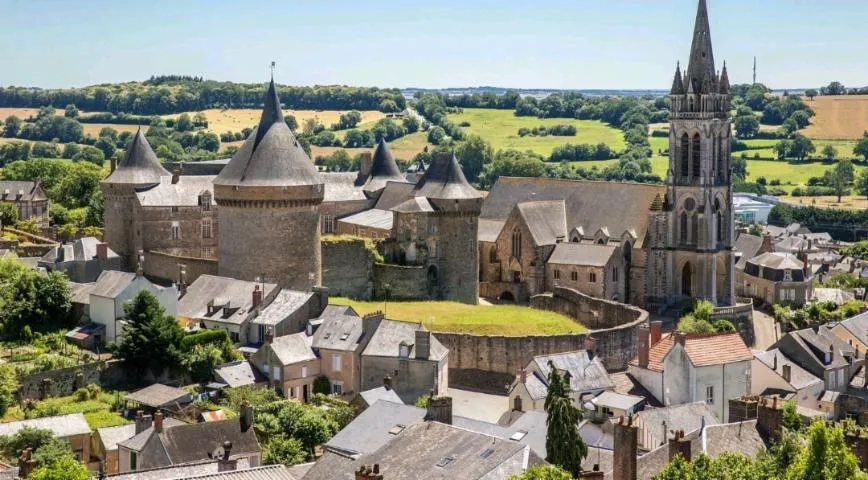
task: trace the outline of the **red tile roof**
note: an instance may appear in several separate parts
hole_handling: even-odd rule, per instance
[[[685,351],[693,366],[702,366],[715,365],[740,361],[750,360],[754,357],[738,333],[725,333],[723,334],[687,334],[685,341]],[[676,343],[674,333],[670,333],[650,348],[648,369],[656,371],[663,371],[664,367],[663,362],[665,357]],[[638,357],[635,357],[629,364],[638,366]]]

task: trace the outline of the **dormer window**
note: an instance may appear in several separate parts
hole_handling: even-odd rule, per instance
[[[402,341],[399,345],[399,357],[402,358],[409,358],[409,354],[410,346],[407,344],[403,342]]]
[[[198,202],[202,212],[206,212],[211,211],[211,197],[210,193],[206,192],[207,193],[200,194],[198,198]]]

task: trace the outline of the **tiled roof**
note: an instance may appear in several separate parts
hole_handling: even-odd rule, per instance
[[[726,333],[724,334],[686,334],[685,343],[685,351],[693,366],[704,366],[751,360],[753,356],[738,333]],[[656,371],[663,371],[665,357],[673,347],[675,342],[675,332],[663,336],[660,341],[651,347],[649,353],[649,362],[648,369]],[[638,357],[631,360],[631,365],[638,365]]]
[[[214,373],[217,380],[222,382],[233,388],[259,383],[268,380],[255,366],[246,360],[241,360],[223,364],[215,368]]]
[[[177,403],[181,404],[190,403],[191,399],[191,395],[182,389],[168,386],[163,384],[156,383],[149,386],[128,394],[124,399],[136,402],[150,407],[157,408]]]
[[[637,421],[641,423],[652,431],[656,431],[665,421],[667,430],[682,430],[686,432],[691,432],[701,427],[704,419],[705,425],[715,425],[721,423],[713,410],[704,402],[695,402],[661,408],[646,408],[636,414]]]
[[[136,277],[135,273],[108,270],[102,272],[98,278],[91,292],[92,295],[109,298],[114,298],[130,285]]]
[[[164,429],[159,435],[161,441],[173,464],[191,462],[210,458],[227,440],[232,442],[232,456],[245,456],[261,453],[261,447],[252,427],[242,432],[240,421],[235,419],[192,424],[186,424]]]
[[[257,286],[263,289],[263,302],[270,298],[277,285],[272,283],[263,284],[226,277],[210,275],[200,275],[193,283],[188,286],[185,294],[180,298],[178,306],[179,316],[194,319],[205,319],[227,323],[241,323],[249,316],[252,305],[252,293]],[[228,302],[230,309],[229,316],[222,308],[209,316],[207,311],[209,302]]]
[[[320,317],[324,320],[313,336],[312,347],[318,349],[349,351],[355,351],[361,341],[363,333],[363,321],[361,317],[350,315],[325,315]]]
[[[286,289],[282,289],[267,306],[263,308],[257,316],[253,319],[252,323],[256,325],[277,325],[285,320],[300,309],[307,308],[308,301],[313,297],[314,293]]]
[[[537,356],[533,359],[542,375],[542,379],[547,379],[550,371],[549,362],[553,363],[556,369],[570,373],[570,387],[573,392],[581,392],[602,389],[611,389],[615,387],[598,356],[591,358],[587,351],[581,349],[580,351],[568,352],[558,354]]]
[[[2,423],[0,423],[0,436],[12,436],[25,427],[50,430],[55,436],[63,438],[76,435],[90,434],[91,430],[83,414],[79,413],[47,417]]]
[[[742,253],[736,265],[739,268],[743,268],[747,260],[756,256],[758,251],[761,249],[763,240],[762,237],[757,236],[744,233],[740,233],[733,245],[734,251]]]
[[[409,358],[415,358],[415,330],[424,330],[422,324],[391,320],[383,320],[379,326],[362,354],[368,356],[399,357],[399,344],[403,342],[411,347],[409,353]],[[432,334],[430,338],[430,360],[439,360],[448,354],[448,350]]]
[[[747,263],[751,263],[758,266],[775,269],[783,269],[800,270],[804,267],[804,263],[796,258],[794,255],[780,252],[767,252],[747,260]]]

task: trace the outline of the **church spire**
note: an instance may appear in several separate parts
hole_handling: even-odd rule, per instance
[[[730,84],[729,80],[726,66],[726,62],[724,60],[723,68],[720,76],[719,89],[720,94],[730,94]]]
[[[672,88],[670,93],[674,95],[680,94],[684,94],[684,86],[682,78],[682,74],[680,70],[680,62],[678,62],[676,68],[675,74],[674,76]]]
[[[687,74],[688,81],[696,93],[710,93],[714,83],[715,71],[708,13],[706,0],[699,1]]]

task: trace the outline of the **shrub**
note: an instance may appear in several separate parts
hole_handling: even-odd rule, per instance
[[[331,393],[331,383],[328,378],[324,375],[320,375],[314,380],[313,387],[313,393],[327,395]]]

